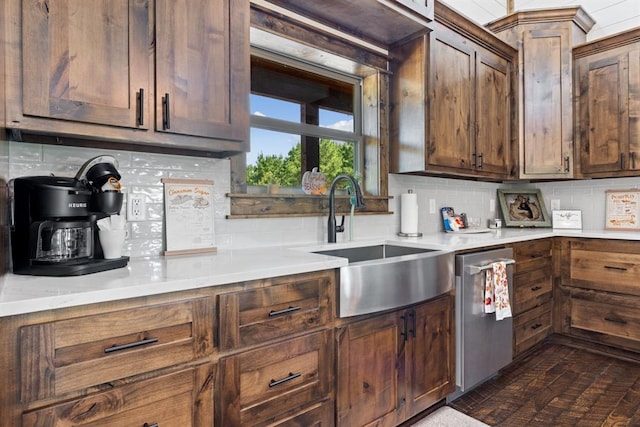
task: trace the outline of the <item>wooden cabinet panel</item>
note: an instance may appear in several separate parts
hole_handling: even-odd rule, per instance
[[[156,114],[156,129],[165,132],[207,137],[212,135],[233,140],[244,140],[248,134],[247,82],[249,74],[248,32],[249,28],[249,7],[247,1],[219,0],[156,0],[156,85],[157,91]]]
[[[213,303],[211,298],[201,298],[182,302],[138,308],[23,327],[21,331],[21,353],[22,401],[26,402],[58,396],[74,391],[197,359],[211,353],[213,349]]]
[[[528,30],[523,32],[523,77],[524,121],[522,155],[522,177],[572,175],[568,159],[572,159],[573,135],[571,54],[570,45],[572,41],[568,27],[545,30]]]
[[[447,396],[455,390],[455,335],[453,315],[453,297],[448,295],[426,303],[422,304],[409,311],[409,331],[413,338],[409,342],[410,351],[406,351],[407,359],[406,363],[407,387],[408,417],[416,415]]]
[[[123,386],[76,400],[61,403],[45,408],[25,413],[22,418],[23,427],[50,426],[107,427],[167,425],[171,426],[196,427],[213,425],[213,386],[215,382],[215,365],[206,365],[197,368]]]
[[[582,176],[591,177],[602,177],[626,175],[637,175],[640,168],[640,143],[637,138],[640,134],[640,65],[640,29],[631,31],[602,40],[597,43],[584,45],[574,51],[576,104],[578,119],[578,134],[576,138],[576,151],[580,157],[580,171]]]
[[[148,50],[150,45],[149,5],[147,0],[115,0],[106,2],[91,0],[62,0],[54,2],[22,2],[23,106],[25,115],[144,129],[149,125],[149,110],[148,96],[150,85],[150,63]],[[147,114],[141,118],[137,115],[140,110]],[[141,90],[143,94],[142,100],[137,98]]]
[[[552,296],[552,280],[553,276],[551,267],[549,267],[519,274],[514,275],[514,295],[512,307],[515,314],[519,314],[550,300]]]
[[[323,272],[280,279],[275,283],[266,281],[270,286],[218,295],[219,307],[219,345],[222,350],[268,342],[272,339],[324,326],[329,321],[330,297],[334,283],[334,272]]]
[[[473,164],[478,172],[506,176],[510,168],[511,144],[511,127],[508,119],[511,115],[511,64],[505,59],[483,49],[479,49],[476,55],[476,142],[475,146]]]
[[[380,426],[395,426],[422,411],[453,392],[455,388],[455,336],[453,319],[454,297],[448,294],[412,307],[354,322],[338,329],[336,337],[337,343],[337,421],[338,425],[353,426],[375,425]]]
[[[337,370],[340,374],[337,379],[337,424],[341,426],[363,426],[373,422],[381,426],[395,426],[401,418],[404,407],[399,387],[400,376],[404,371],[404,360],[402,356],[405,345],[401,335],[402,331],[397,312],[387,314],[360,321],[338,329],[336,334],[337,346]]]
[[[640,295],[640,254],[612,251],[582,249],[572,248],[570,255],[570,278],[569,283],[580,287],[636,295]]]
[[[520,354],[527,350],[548,336],[550,332],[552,323],[551,306],[551,301],[547,301],[541,305],[529,310],[521,315],[514,318],[514,350],[515,354]]]
[[[633,340],[640,341],[640,315],[637,309],[633,308],[574,298],[572,301],[571,312],[571,327],[578,328]]]
[[[261,425],[282,415],[308,404],[325,400],[332,387],[333,369],[332,357],[333,351],[331,331],[322,331],[225,358],[220,360],[221,394],[220,425],[231,426],[250,426]]]
[[[460,172],[467,173],[473,168],[472,155],[474,151],[472,125],[475,119],[475,114],[473,94],[473,82],[475,78],[475,57],[473,48],[465,41],[448,35],[444,28],[437,26],[430,46],[432,59],[430,72],[431,90],[429,116],[429,122],[431,127],[428,148],[428,165]]]
[[[409,40],[392,47],[392,74],[390,95],[392,101],[390,131],[391,136],[390,171],[398,173],[450,174],[460,176],[480,176],[493,179],[504,179],[510,177],[513,163],[512,146],[516,131],[515,98],[515,64],[517,51],[441,3],[436,3],[434,30],[427,35]]]

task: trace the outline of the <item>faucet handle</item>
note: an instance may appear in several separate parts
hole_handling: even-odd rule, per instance
[[[336,232],[343,232],[345,231],[344,224],[345,220],[345,216],[344,215],[341,217],[341,221],[340,225],[337,225],[336,228]]]

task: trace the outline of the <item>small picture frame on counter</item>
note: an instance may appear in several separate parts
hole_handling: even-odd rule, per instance
[[[551,227],[551,219],[546,209],[540,189],[498,189],[497,191],[502,215],[504,219],[504,225],[507,227],[542,227]]]
[[[552,213],[552,224],[554,229],[582,229],[582,214],[581,210],[553,210]]]

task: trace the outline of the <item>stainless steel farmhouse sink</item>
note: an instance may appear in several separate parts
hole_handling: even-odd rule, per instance
[[[382,311],[420,302],[437,296],[453,289],[455,277],[454,268],[455,257],[452,252],[393,244],[383,244],[318,251],[313,253],[341,257],[349,259],[349,265],[340,268],[338,304],[338,317],[346,317]]]

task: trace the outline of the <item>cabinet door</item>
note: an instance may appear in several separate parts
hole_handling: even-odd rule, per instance
[[[462,173],[472,171],[473,138],[472,125],[475,113],[473,97],[473,82],[475,78],[475,52],[464,39],[447,32],[449,31],[438,26],[431,41],[431,93],[429,110],[430,134],[427,157],[429,166],[435,166],[437,170],[441,170]]]
[[[405,342],[400,335],[403,330],[400,325],[398,311],[354,323],[337,330],[337,370],[340,374],[337,379],[337,424],[341,426],[363,426],[376,421],[376,426],[394,426],[403,420],[404,403],[399,388],[399,378],[404,376],[404,358],[397,355],[404,354]]]
[[[581,171],[584,175],[615,172],[622,170],[640,168],[636,151],[629,150],[629,113],[628,109],[629,99],[629,54],[621,54],[605,57],[601,55],[592,58],[588,57],[578,59],[576,66],[579,84],[579,143]]]
[[[115,387],[106,391],[25,413],[21,424],[25,427],[50,426],[105,427],[138,426],[172,426],[191,427],[213,426],[213,399],[215,379],[215,365],[204,365],[184,371]]]
[[[453,392],[455,388],[455,335],[453,319],[453,310],[454,304],[452,296],[448,295],[407,310],[410,350],[406,352],[406,375],[408,411],[407,417],[417,414]]]
[[[522,74],[523,94],[522,143],[520,157],[521,178],[552,177],[571,177],[572,171],[573,123],[571,38],[568,28],[524,31],[522,36],[523,64]]]
[[[156,8],[156,130],[172,133],[242,141],[246,139],[248,132],[249,56],[249,2],[229,0],[157,0]]]
[[[510,82],[511,66],[508,61],[482,49],[477,51],[476,64],[476,141],[474,153],[474,165],[476,170],[484,174],[502,176],[506,177],[509,173],[510,159],[511,115]]]
[[[22,2],[23,115],[134,128],[146,128],[149,123],[145,115],[150,110],[146,106],[150,86],[149,25],[148,0],[62,0],[53,2]]]

